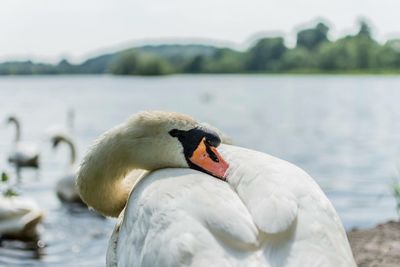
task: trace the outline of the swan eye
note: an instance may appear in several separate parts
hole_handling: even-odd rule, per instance
[[[206,144],[213,147],[217,147],[219,146],[221,142],[220,138],[216,135],[209,134],[205,136],[205,140]]]
[[[209,139],[205,139],[206,144],[210,146],[212,146],[212,145]]]

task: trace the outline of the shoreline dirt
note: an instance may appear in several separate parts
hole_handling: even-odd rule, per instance
[[[400,222],[390,221],[385,223],[377,225],[376,227],[370,229],[358,230],[352,230],[348,232],[348,236],[353,253],[354,256],[359,267],[400,267]]]

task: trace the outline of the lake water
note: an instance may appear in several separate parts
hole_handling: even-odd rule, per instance
[[[38,174],[31,171],[23,172],[24,182],[20,189],[26,195],[33,197],[47,213],[41,231],[41,241],[44,247],[34,255],[13,242],[3,242],[0,248],[0,265],[25,266],[95,266],[104,266],[107,243],[114,224],[113,219],[104,219],[85,212],[71,211],[60,204],[54,193],[54,186],[57,180],[65,172],[69,155],[66,147],[53,151],[47,139],[48,129],[57,125],[65,125],[67,110],[73,108],[76,115],[74,130],[79,156],[83,154],[87,147],[100,133],[121,122],[137,111],[152,109],[170,110],[186,113],[219,128],[232,138],[235,144],[271,154],[297,164],[313,176],[334,204],[347,229],[354,227],[368,227],[391,218],[396,218],[395,203],[390,191],[390,186],[398,175],[397,169],[400,158],[400,77],[382,76],[290,76],[201,75],[197,76],[172,76],[155,78],[96,76],[8,77],[0,78],[0,122],[4,121],[9,114],[16,114],[22,122],[23,140],[36,142],[41,147],[42,167]],[[0,169],[12,170],[6,161],[8,151],[12,149],[13,129],[0,123]]]

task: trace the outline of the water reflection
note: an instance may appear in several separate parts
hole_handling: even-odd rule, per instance
[[[36,260],[40,260],[44,253],[44,249],[45,245],[40,239],[28,240],[18,240],[5,237],[0,238],[0,263],[6,265],[6,264],[13,265],[22,265],[31,264]]]

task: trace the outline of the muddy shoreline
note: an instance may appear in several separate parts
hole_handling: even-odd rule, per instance
[[[370,229],[356,230],[352,230],[347,233],[354,256],[359,267],[400,267],[400,221],[390,221],[385,223],[377,225],[376,227]]]

